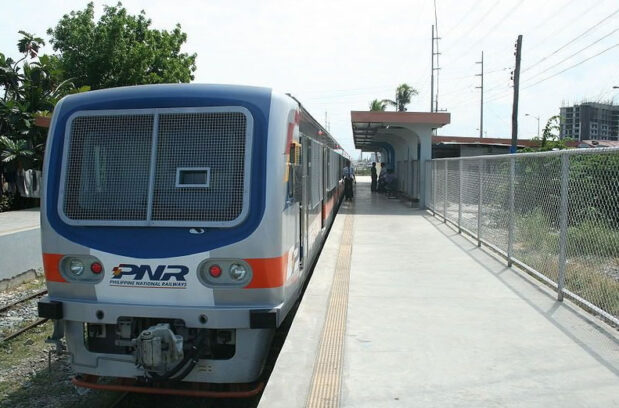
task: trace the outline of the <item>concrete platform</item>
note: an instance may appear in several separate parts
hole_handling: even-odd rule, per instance
[[[0,212],[0,236],[23,231],[38,228],[40,227],[40,208],[32,208],[30,209],[16,211]]]
[[[369,191],[369,181],[359,177],[354,203],[344,203],[334,225],[260,403],[260,407],[304,407],[311,401],[313,406],[369,407],[548,407],[619,407],[619,336],[617,331],[591,317],[569,302],[556,302],[554,293],[516,269],[509,268],[470,241],[425,212],[408,208],[405,204]],[[324,398],[319,404],[311,394],[317,371],[316,356],[320,354],[322,333],[333,277],[337,268],[340,243],[347,214],[354,217],[348,300],[341,365],[333,368],[339,392],[335,401]]]
[[[19,276],[25,272],[40,269],[42,266],[41,243],[40,238],[40,215],[39,208],[27,209],[27,210],[4,212],[0,213],[0,288],[8,284],[2,281],[8,281]]]

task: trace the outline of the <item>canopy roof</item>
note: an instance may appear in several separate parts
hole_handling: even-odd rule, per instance
[[[356,149],[372,151],[376,141],[376,135],[382,130],[388,129],[409,128],[413,125],[428,126],[432,128],[439,128],[450,123],[450,114],[446,112],[395,112],[373,111],[351,111],[351,118],[354,142]]]

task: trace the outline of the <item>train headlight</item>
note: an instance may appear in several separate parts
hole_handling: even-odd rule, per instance
[[[207,259],[201,262],[197,269],[198,278],[203,285],[213,288],[224,288],[228,289],[245,287],[252,281],[253,275],[252,269],[248,263],[241,259],[224,259],[219,258],[215,259]]]
[[[84,272],[84,264],[81,260],[77,259],[72,259],[69,263],[69,269],[72,274],[76,276],[81,276]]]
[[[235,281],[243,281],[247,274],[247,270],[246,269],[243,265],[237,264],[233,264],[230,266],[229,273],[230,277]]]
[[[69,255],[62,258],[60,262],[60,272],[63,278],[69,282],[90,283],[98,283],[103,279],[104,273],[104,267],[100,260],[93,256],[89,255]]]

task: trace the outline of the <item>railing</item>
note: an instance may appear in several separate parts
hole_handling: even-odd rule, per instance
[[[478,244],[490,247],[506,258],[508,266],[517,264],[555,289],[560,301],[566,296],[619,327],[619,148],[607,149],[595,148],[519,154],[431,160],[426,167],[432,182],[426,189],[427,207],[436,215],[477,239]]]

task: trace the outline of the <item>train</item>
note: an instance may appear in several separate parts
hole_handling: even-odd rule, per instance
[[[247,384],[258,380],[275,330],[280,326],[299,297],[343,197],[342,170],[349,162],[339,143],[321,126],[293,96],[261,87],[200,84],[160,84],[105,89],[66,96],[55,106],[47,139],[41,205],[41,230],[44,273],[49,294],[38,303],[39,315],[54,321],[54,331],[49,341],[65,347],[80,385],[95,387],[96,379],[107,377],[134,380],[141,384]]]

